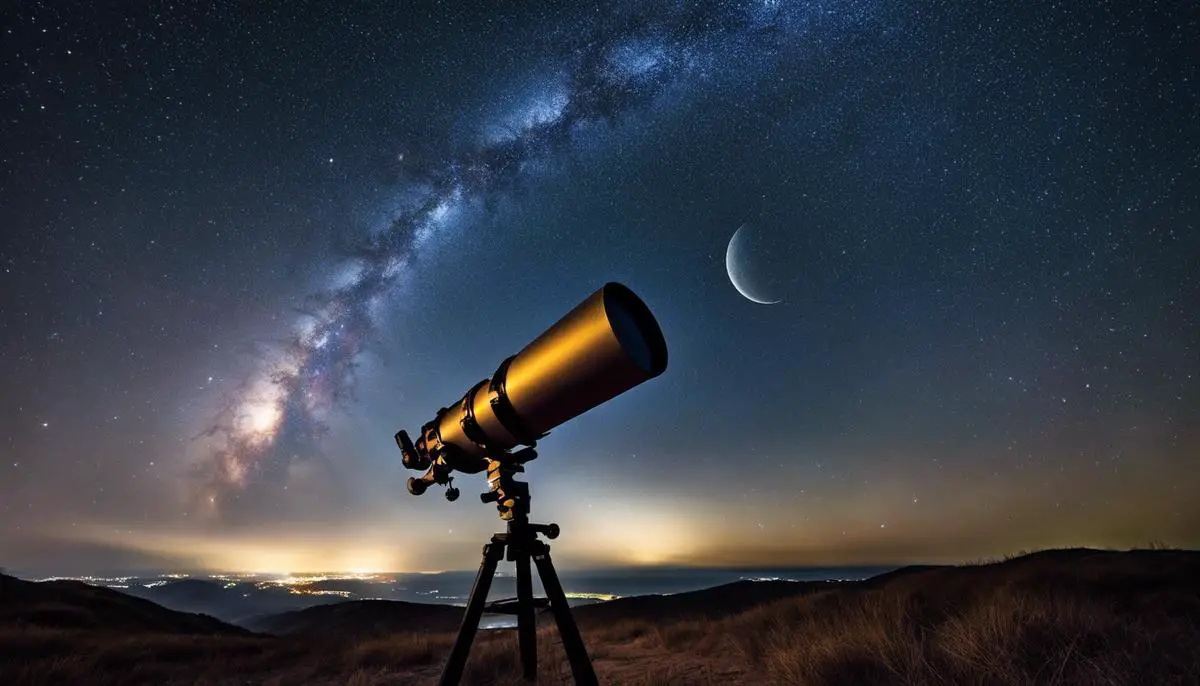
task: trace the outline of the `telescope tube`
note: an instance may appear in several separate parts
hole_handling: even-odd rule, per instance
[[[533,442],[557,426],[663,372],[667,364],[667,349],[660,327],[647,306],[628,287],[611,281],[592,294],[518,353],[503,362],[492,377],[471,388],[458,402],[446,409],[422,431],[427,447],[436,440],[462,458],[474,458]]]

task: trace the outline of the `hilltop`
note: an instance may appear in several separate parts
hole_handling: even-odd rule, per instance
[[[907,567],[863,581],[815,582],[745,581],[689,593],[620,599],[574,609],[602,684],[890,684],[923,683],[1056,684],[1195,683],[1200,670],[1200,552],[1169,550],[1106,551],[1079,549],[1038,552],[990,564]],[[262,617],[254,627],[285,635],[257,635],[204,616],[175,612],[111,591],[68,582],[36,584],[2,576],[0,586],[0,684],[337,684],[434,683],[451,644],[462,608],[382,601],[355,601]],[[466,684],[520,684],[514,631],[481,631],[467,667]],[[554,625],[543,613],[539,630],[540,684],[571,682]]]
[[[0,628],[51,629],[67,631],[101,631],[105,632],[210,635],[250,635],[248,631],[206,615],[170,610],[152,602],[109,589],[90,585],[77,581],[60,580],[35,583],[0,574]]]

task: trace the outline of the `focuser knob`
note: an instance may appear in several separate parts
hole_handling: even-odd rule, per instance
[[[540,524],[533,524],[529,526],[536,532],[543,535],[552,540],[557,538],[560,533],[560,526],[554,523],[544,525]]]
[[[422,495],[427,490],[428,484],[424,481],[410,476],[407,480],[407,489],[410,494],[417,496]]]

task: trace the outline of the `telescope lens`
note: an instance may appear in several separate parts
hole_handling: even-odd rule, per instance
[[[660,328],[646,305],[628,288],[616,283],[608,283],[604,289],[604,309],[612,330],[620,345],[632,362],[647,374],[656,375],[662,372],[666,363],[666,347]]]

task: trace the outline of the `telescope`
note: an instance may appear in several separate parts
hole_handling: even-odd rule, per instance
[[[665,371],[668,351],[661,330],[649,309],[631,289],[612,281],[592,294],[518,353],[505,359],[490,378],[479,381],[451,406],[438,409],[435,418],[423,426],[415,443],[403,429],[395,435],[405,468],[427,471],[421,478],[408,478],[408,492],[421,496],[431,484],[450,485],[455,471],[473,475],[489,468],[489,461],[524,463],[537,456],[533,451],[508,452],[519,445],[531,448],[552,429]],[[451,486],[444,495],[453,502],[460,493]]]
[[[523,676],[527,681],[537,680],[536,609],[548,607],[552,610],[576,684],[593,685],[598,681],[548,552],[550,547],[537,537],[558,538],[558,524],[536,524],[529,522],[529,484],[515,478],[536,455],[536,442],[557,426],[664,372],[667,362],[667,349],[661,330],[649,309],[629,288],[611,281],[588,297],[520,351],[502,361],[493,376],[479,381],[454,403],[438,410],[434,418],[423,426],[415,443],[403,429],[394,435],[406,468],[425,471],[424,475],[407,479],[409,493],[420,496],[433,484],[445,485],[447,500],[456,500],[460,493],[451,484],[454,472],[473,474],[487,470],[489,490],[480,495],[484,503],[494,502],[508,528],[484,546],[482,562],[469,596],[461,625],[438,684],[445,686],[459,684],[483,611],[515,614]],[[516,562],[516,598],[487,603],[487,596],[500,559]],[[531,564],[535,563],[547,597],[533,598]]]

